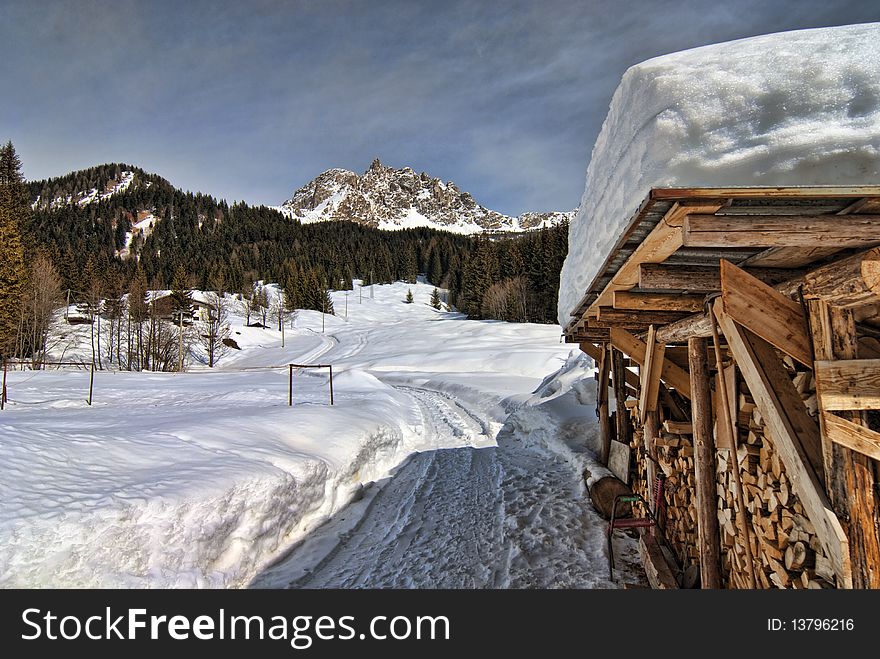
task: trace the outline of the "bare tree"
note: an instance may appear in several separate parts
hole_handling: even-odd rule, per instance
[[[211,292],[206,294],[207,300],[211,306],[208,310],[208,321],[202,321],[202,331],[200,335],[200,343],[208,360],[208,366],[212,368],[219,359],[228,352],[229,348],[223,341],[230,337],[231,331],[229,320],[229,305],[225,297],[220,293]]]
[[[56,269],[48,255],[41,251],[34,258],[26,284],[25,294],[22,299],[22,356],[28,353],[31,357],[32,367],[36,368],[37,364],[46,360],[46,356],[54,313],[63,303],[60,278]]]

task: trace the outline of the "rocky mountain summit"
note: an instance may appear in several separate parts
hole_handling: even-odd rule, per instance
[[[409,167],[398,169],[387,166],[376,159],[362,175],[343,169],[331,169],[324,172],[297,191],[279,207],[280,212],[306,223],[322,221],[347,220],[377,228],[390,230],[426,226],[458,233],[509,232],[521,232],[556,225],[573,216],[574,212],[525,213],[518,217],[511,217],[486,208],[476,202],[469,192],[462,191],[452,182],[444,182],[423,172],[417,173]]]

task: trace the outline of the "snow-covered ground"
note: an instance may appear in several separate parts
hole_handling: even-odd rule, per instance
[[[603,526],[584,497],[583,468],[595,469],[588,449],[594,435],[594,397],[582,379],[590,365],[583,356],[567,360],[571,347],[559,343],[559,327],[472,321],[428,307],[432,286],[400,283],[362,291],[334,293],[335,317],[318,313],[301,311],[282,348],[278,330],[245,327],[238,317],[232,336],[243,349],[223,358],[215,370],[197,369],[184,374],[97,372],[93,406],[87,407],[88,375],[85,371],[9,372],[10,405],[0,415],[0,582],[1,586],[240,587],[255,581],[258,585],[607,586]],[[271,367],[294,362],[333,363],[335,405],[329,406],[327,371],[303,371],[295,375],[293,407],[287,407],[288,369]],[[407,288],[413,289],[415,304],[404,304]],[[560,374],[542,383],[542,377],[561,368]]]
[[[590,159],[582,203],[569,229],[569,252],[561,276],[558,319],[563,326],[652,187],[688,187],[877,185],[880,170],[880,23],[786,32],[708,46],[655,58],[634,66],[625,73],[615,93]]]

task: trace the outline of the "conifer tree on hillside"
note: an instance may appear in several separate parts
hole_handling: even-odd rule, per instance
[[[23,233],[28,229],[30,209],[28,192],[23,180],[20,161],[10,140],[0,150],[0,356],[9,356],[15,349],[18,330],[21,325],[21,301],[27,279]]]
[[[189,281],[189,277],[186,270],[182,265],[178,265],[173,275],[171,290],[171,309],[176,321],[181,313],[184,319],[191,319],[193,312],[193,296]]]
[[[436,286],[440,286],[442,284],[443,272],[442,265],[438,250],[434,249],[431,254],[428,275],[429,281]]]
[[[409,304],[412,304],[414,300],[413,294],[411,289],[408,289],[406,297],[405,302]]]
[[[432,292],[430,304],[434,309],[441,310],[441,298],[439,290],[435,287]]]

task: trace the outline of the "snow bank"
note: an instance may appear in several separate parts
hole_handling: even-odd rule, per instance
[[[652,59],[630,68],[623,76],[593,151],[580,208],[569,229],[569,254],[563,266],[559,300],[559,321],[565,327],[571,313],[648,191],[653,187],[858,185],[878,183],[880,173],[880,23],[788,32],[703,47]]]

